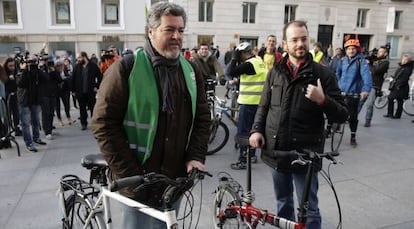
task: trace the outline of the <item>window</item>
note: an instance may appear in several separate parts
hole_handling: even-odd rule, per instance
[[[64,2],[62,1],[60,2],[56,1],[55,4],[55,23],[58,24],[70,24],[70,7],[69,2],[65,1]]]
[[[18,24],[18,16],[17,5],[16,0],[0,0],[0,25],[9,25]]]
[[[117,4],[109,3],[105,3],[104,6],[104,23],[102,24],[119,24],[119,8]]]
[[[394,25],[394,29],[400,29],[400,24],[401,16],[403,11],[395,11],[395,16]]]
[[[245,23],[249,23],[253,24],[255,23],[255,19],[256,9],[257,3],[249,2],[243,2],[242,6],[243,10],[243,17],[242,22]]]
[[[366,28],[367,24],[367,16],[369,9],[358,9],[357,22],[356,27],[361,28]]]
[[[98,6],[101,10],[98,10],[98,18],[100,23],[98,26],[102,29],[123,29],[124,27],[123,14],[124,16],[123,8],[124,4],[124,0],[97,0],[98,2]]]
[[[285,24],[291,21],[295,20],[296,16],[297,5],[285,5],[285,9],[284,22]]]
[[[213,8],[213,1],[211,0],[200,0],[199,3],[199,21],[202,22],[212,22]]]
[[[52,1],[47,1],[51,4],[50,5],[48,9],[50,9],[49,13],[50,17],[50,21],[49,21],[51,28],[61,28],[74,27],[73,19],[74,15],[73,8],[73,1],[75,0],[50,0]]]
[[[389,54],[390,58],[399,58],[399,43],[400,37],[398,36],[387,36],[387,44],[389,41],[391,48]]]

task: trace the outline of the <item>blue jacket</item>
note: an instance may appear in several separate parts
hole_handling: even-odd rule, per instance
[[[338,78],[338,83],[340,88],[342,92],[349,94],[358,94],[364,91],[369,93],[371,91],[372,83],[372,79],[369,67],[365,60],[364,56],[362,54],[358,54],[351,59],[346,56],[342,58],[340,62],[337,65],[336,74]]]

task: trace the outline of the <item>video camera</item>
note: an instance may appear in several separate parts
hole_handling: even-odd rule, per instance
[[[365,55],[365,59],[366,59],[371,63],[373,63],[377,58],[378,49],[376,48],[373,49],[368,52],[369,53]]]
[[[104,61],[108,59],[112,59],[114,56],[113,50],[109,49],[109,50],[102,49],[101,52],[101,60]]]

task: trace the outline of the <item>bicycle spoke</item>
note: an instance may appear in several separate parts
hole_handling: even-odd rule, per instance
[[[246,229],[250,227],[245,223],[237,212],[232,210],[228,209],[228,206],[236,205],[240,205],[241,203],[238,199],[238,195],[234,193],[230,187],[221,187],[216,193],[213,203],[213,224],[214,228],[227,229],[231,229],[235,228],[242,229]],[[219,215],[222,219],[220,220]]]

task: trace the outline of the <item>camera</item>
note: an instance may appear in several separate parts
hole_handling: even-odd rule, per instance
[[[377,61],[377,56],[378,50],[379,49],[375,48],[371,50],[370,50],[366,56],[365,54],[365,59],[366,59],[372,64],[376,59]]]
[[[112,59],[114,56],[113,51],[111,50],[106,50],[102,49],[101,52],[101,60],[104,61],[108,59]]]

